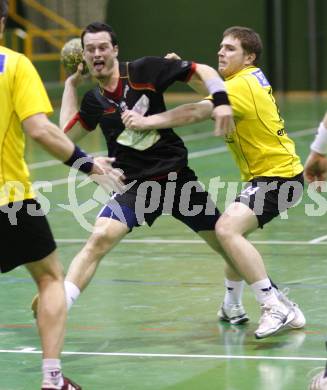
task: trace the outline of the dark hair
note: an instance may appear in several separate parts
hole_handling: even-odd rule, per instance
[[[81,35],[81,43],[84,50],[84,42],[83,40],[86,33],[95,33],[104,31],[108,32],[111,38],[112,44],[113,46],[117,46],[118,42],[116,34],[110,25],[100,22],[94,22],[86,26]]]
[[[224,31],[223,37],[230,35],[240,40],[242,48],[249,54],[255,53],[256,57],[253,63],[254,65],[258,65],[262,51],[263,47],[261,39],[258,33],[252,29],[247,27],[237,26],[232,26]]]
[[[8,0],[0,0],[0,17],[3,17],[7,18],[8,14]]]

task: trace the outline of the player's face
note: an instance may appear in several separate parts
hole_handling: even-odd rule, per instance
[[[226,35],[223,39],[220,45],[220,48],[218,52],[218,70],[221,75],[225,78],[230,76],[238,72],[248,66],[252,64],[255,58],[255,55],[246,53],[242,47],[239,39],[234,37],[230,35]]]
[[[93,76],[99,80],[107,79],[112,74],[117,57],[118,53],[118,46],[113,46],[109,32],[103,31],[100,32],[92,33],[86,33],[84,36],[84,46],[83,57],[87,64],[91,74]]]

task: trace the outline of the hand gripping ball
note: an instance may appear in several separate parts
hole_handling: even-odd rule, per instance
[[[74,38],[68,41],[67,41],[61,50],[61,61],[65,69],[68,74],[72,74],[76,72],[79,63],[83,62],[84,64],[84,68],[82,73],[84,74],[88,72],[87,68],[83,60],[82,52],[81,39],[79,38]]]

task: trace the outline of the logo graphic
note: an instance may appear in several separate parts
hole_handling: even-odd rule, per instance
[[[117,188],[117,184],[112,180],[112,182],[108,184],[108,182],[101,180],[103,175],[91,175],[90,177],[83,175],[79,175],[78,168],[85,162],[85,158],[79,158],[74,165],[72,169],[70,169],[67,181],[68,181],[68,197],[69,203],[68,205],[62,204],[58,204],[58,206],[72,213],[77,222],[86,230],[89,232],[93,231],[94,216],[91,214],[92,221],[90,223],[87,218],[88,214],[95,209],[98,209],[108,204],[111,198],[112,191],[122,193],[128,190],[134,183],[133,181],[122,188]],[[80,204],[78,200],[79,196],[79,192],[85,191],[87,186],[92,186],[93,194],[88,196],[88,200]],[[77,185],[80,180],[81,182]]]
[[[6,56],[7,55],[1,54],[0,55],[0,73],[4,73],[5,68]]]
[[[262,87],[266,87],[270,86],[269,82],[261,70],[260,69],[252,73],[258,80]]]

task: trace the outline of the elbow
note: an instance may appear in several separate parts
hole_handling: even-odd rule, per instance
[[[47,145],[49,141],[53,138],[53,132],[58,129],[50,122],[44,121],[44,122],[37,124],[36,124],[28,130],[28,134],[33,140],[39,144],[43,145]]]
[[[184,118],[186,122],[190,124],[199,122],[210,118],[210,113],[198,104],[190,104],[187,108],[186,106],[185,114]]]
[[[204,64],[197,64],[196,69],[196,73],[199,79],[203,80],[204,79],[208,77],[212,77],[215,72],[216,74],[216,72],[213,68],[208,65]]]
[[[200,72],[203,71],[211,70],[212,69],[209,65],[205,64],[200,63],[202,64],[197,63],[196,66],[196,71]]]
[[[188,107],[187,107],[184,113],[184,118],[185,122],[190,124],[193,123],[197,122],[199,115],[197,111],[193,105]]]
[[[28,131],[28,135],[35,141],[38,143],[43,143],[43,141],[47,138],[48,132],[47,126],[44,124],[36,126],[35,126],[31,129]]]

